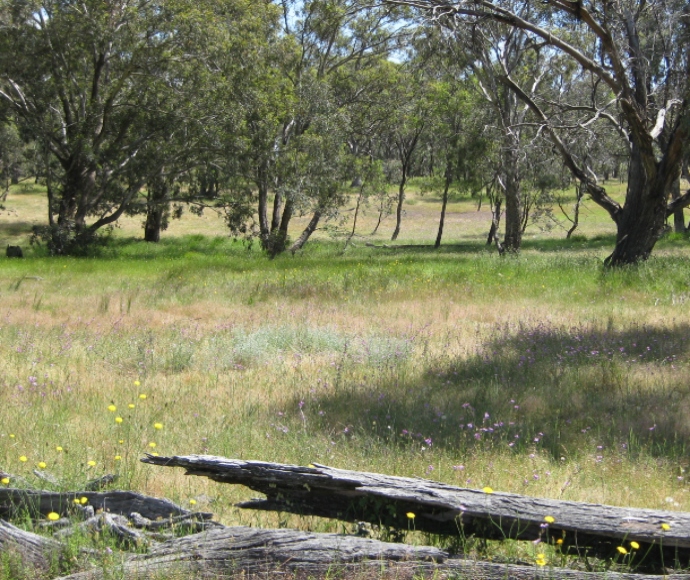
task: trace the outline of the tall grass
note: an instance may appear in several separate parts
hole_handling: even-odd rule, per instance
[[[546,243],[528,246],[519,258],[500,259],[479,245],[461,245],[435,252],[422,248],[394,249],[355,248],[343,256],[340,246],[317,242],[300,255],[268,260],[256,250],[222,239],[196,236],[150,245],[125,239],[116,240],[96,259],[47,258],[35,253],[22,261],[7,261],[0,272],[0,395],[0,469],[25,479],[22,485],[47,486],[31,473],[40,460],[61,483],[58,487],[72,489],[105,472],[119,472],[121,485],[213,511],[227,524],[293,525],[325,530],[343,529],[332,522],[238,511],[232,504],[251,495],[246,491],[139,463],[142,453],[179,454],[202,453],[303,464],[315,461],[340,467],[426,477],[466,486],[641,507],[690,510],[686,476],[690,401],[688,283],[687,251],[676,238],[668,241],[655,258],[638,267],[610,273],[602,270],[600,240],[577,240],[558,250]]]

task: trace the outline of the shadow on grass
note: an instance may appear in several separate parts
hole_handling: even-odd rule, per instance
[[[163,236],[158,243],[145,242],[141,237],[112,237],[104,239],[103,245],[95,250],[99,257],[106,259],[118,259],[149,260],[154,258],[167,259],[182,258],[187,252],[209,257],[219,257],[229,253],[265,256],[261,250],[258,240],[250,242],[223,236],[207,236],[203,234],[191,234],[182,236]],[[408,256],[415,256],[496,253],[495,247],[486,244],[482,235],[475,241],[442,244],[438,249],[433,243],[423,244],[394,244],[372,241],[370,245],[360,244],[356,247],[352,246],[343,254],[343,243],[336,241],[316,240],[309,243],[304,250],[294,255],[287,252],[278,259],[293,262],[303,256],[313,257],[322,254],[363,257],[379,254],[384,256],[403,252]],[[545,252],[557,252],[561,251],[582,252],[612,248],[615,244],[615,236],[597,236],[590,238],[576,235],[569,239],[556,239],[524,240],[523,249]],[[32,224],[27,222],[15,222],[0,225],[0,230],[11,235],[31,232]]]
[[[357,369],[356,361],[344,361],[333,384],[320,385],[305,400],[304,410],[329,434],[360,433],[396,445],[443,447],[461,454],[484,448],[501,448],[525,451],[540,447],[556,457],[568,455],[570,450],[616,449],[621,453],[634,454],[642,449],[655,455],[677,458],[685,454],[690,438],[690,383],[687,366],[690,350],[690,326],[680,325],[662,329],[638,325],[627,329],[557,328],[550,326],[498,328],[468,357],[441,361],[427,360],[421,373],[406,373],[405,361],[386,361],[378,369]]]
[[[15,238],[19,236],[28,235],[32,232],[33,223],[24,221],[15,221],[7,223],[0,223],[0,239],[7,238]]]
[[[615,236],[596,236],[592,238],[586,238],[582,236],[575,236],[570,239],[557,239],[525,240],[522,246],[523,250],[533,250],[543,252],[558,252],[562,251],[577,252],[587,252],[595,250],[608,249],[612,250],[615,245]],[[407,253],[414,254],[436,254],[475,253],[481,252],[496,253],[495,246],[489,246],[480,242],[467,242],[456,244],[442,244],[439,248],[435,248],[433,244],[419,244],[377,245],[376,249],[392,251],[398,251],[403,250]]]

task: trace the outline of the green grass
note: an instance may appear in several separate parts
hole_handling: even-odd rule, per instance
[[[601,264],[614,242],[609,232],[565,240],[547,236],[527,239],[521,256],[501,258],[483,245],[482,236],[454,239],[436,251],[412,235],[393,248],[350,247],[343,255],[342,244],[318,239],[299,254],[269,260],[258,250],[220,236],[169,232],[159,244],[147,244],[121,230],[92,258],[49,258],[38,248],[28,249],[26,260],[4,260],[0,272],[0,393],[0,469],[44,487],[31,471],[40,460],[62,482],[59,488],[74,489],[104,472],[120,472],[122,486],[212,511],[226,524],[285,525],[339,532],[343,525],[311,518],[244,512],[232,506],[252,493],[139,463],[143,453],[178,454],[202,453],[302,464],[318,462],[339,467],[432,478],[459,485],[566,499],[690,511],[686,469],[690,426],[690,316],[685,305],[690,298],[687,237],[672,235],[660,242],[653,258],[638,267],[606,272]],[[532,559],[534,547],[511,543],[487,548],[498,558]],[[410,541],[430,541],[412,534]]]

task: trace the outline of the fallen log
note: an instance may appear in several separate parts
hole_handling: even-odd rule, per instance
[[[75,499],[97,511],[101,510],[109,513],[129,516],[133,511],[150,520],[173,518],[179,516],[188,516],[195,512],[184,509],[168,500],[156,498],[128,491],[109,491],[103,492],[87,491],[65,492],[64,493],[12,488],[0,488],[0,518],[9,519],[26,515],[34,519],[52,512],[65,516],[75,511]],[[204,519],[211,519],[212,514],[206,513]]]
[[[449,557],[447,553],[433,547],[401,545],[351,536],[311,533],[285,529],[275,530],[241,527],[234,527],[215,530],[169,541],[154,548],[150,553],[131,557],[118,569],[104,570],[99,568],[67,576],[57,580],[103,580],[106,576],[133,580],[156,578],[239,578],[256,577],[273,578],[280,575],[291,575],[298,578],[341,577],[350,572],[356,578],[394,578],[398,580],[426,577],[437,579],[446,578],[481,580],[597,580],[604,577],[608,580],[659,580],[658,576],[608,572],[604,574],[529,565],[519,565],[485,562]],[[689,580],[690,575],[665,575],[666,580]]]
[[[34,569],[48,569],[54,560],[61,557],[64,546],[55,540],[22,530],[3,520],[0,520],[0,553],[6,559],[12,559],[12,555],[16,556],[24,567],[30,567]]]
[[[399,529],[413,529],[438,534],[472,536],[490,539],[512,539],[551,542],[560,541],[561,550],[609,558],[617,556],[619,546],[631,549],[630,542],[635,541],[650,568],[668,565],[687,567],[690,560],[690,513],[627,508],[529,497],[521,495],[460,488],[428,480],[337,469],[321,465],[299,466],[198,455],[165,457],[147,455],[142,461],[154,465],[185,468],[188,475],[200,475],[222,483],[243,484],[267,497],[242,503],[238,507],[263,510],[276,510],[304,515],[313,515],[354,522],[363,521]]]

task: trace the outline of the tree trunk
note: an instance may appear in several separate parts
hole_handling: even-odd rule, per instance
[[[674,220],[674,233],[684,233],[686,230],[684,218],[684,212],[683,207],[675,210],[673,214]],[[676,199],[680,198],[681,194],[680,185],[680,175],[675,181],[672,187],[671,195],[672,199]]]
[[[169,211],[168,190],[167,185],[162,177],[152,180],[148,187],[147,200],[147,210],[146,219],[144,227],[144,240],[147,242],[158,243],[160,240],[161,231],[167,227],[167,212]]]
[[[265,166],[263,164],[257,171],[256,182],[258,189],[258,206],[260,235],[261,243],[265,245],[270,235],[271,230],[268,220],[268,178]]]
[[[502,202],[501,198],[497,198],[494,204],[491,204],[492,220],[491,225],[487,239],[487,245],[489,246],[495,241],[498,243],[498,231],[500,224],[501,210]],[[498,244],[499,251],[502,253],[502,246]]]
[[[375,227],[372,231],[370,235],[372,235],[372,236],[376,234],[382,222],[384,217],[385,207],[386,201],[382,199],[381,205],[379,209],[379,213],[377,223]]]
[[[440,218],[438,231],[435,243],[435,248],[440,248],[443,233],[445,218],[447,206],[449,189],[452,179],[451,168],[447,166],[446,171],[444,188],[442,200],[442,205]]]
[[[400,232],[403,208],[403,204],[405,199],[405,187],[407,179],[407,168],[405,164],[403,164],[401,182],[400,180],[396,212],[396,226],[392,235],[391,240],[394,241],[397,239]]]
[[[660,169],[652,153],[645,153],[634,143],[629,164],[628,184],[625,203],[618,219],[616,245],[613,252],[605,261],[605,265],[613,267],[637,263],[647,259],[664,230],[666,221],[667,197],[668,187],[664,175],[659,174]],[[679,164],[676,169],[680,169]]]
[[[574,213],[572,221],[572,226],[568,230],[566,235],[566,239],[570,239],[572,235],[579,225],[579,218],[580,208],[584,194],[584,187],[581,182],[576,185],[576,202],[574,208]]]
[[[353,220],[353,225],[352,230],[346,241],[344,246],[343,251],[348,247],[352,240],[355,235],[356,231],[358,216],[363,196],[363,187],[360,179],[360,191],[358,196],[354,215]]]
[[[523,212],[521,199],[518,151],[518,144],[514,143],[510,140],[506,145],[503,156],[504,190],[506,203],[504,247],[505,251],[513,253],[519,252],[522,239]]]
[[[274,202],[274,207],[273,222],[270,236],[265,244],[265,249],[272,258],[285,251],[288,239],[288,229],[293,213],[293,203],[291,199],[286,199],[281,216],[276,216],[277,209],[283,205],[277,193]],[[278,225],[275,225],[278,218],[279,217]]]
[[[283,197],[280,192],[276,191],[275,193],[272,216],[271,227],[270,231],[273,233],[277,231],[280,227],[281,223],[281,218],[283,214]]]
[[[306,243],[315,230],[319,222],[322,213],[320,209],[316,209],[309,223],[302,233],[294,243],[290,246],[289,251],[293,254],[302,248]]]

